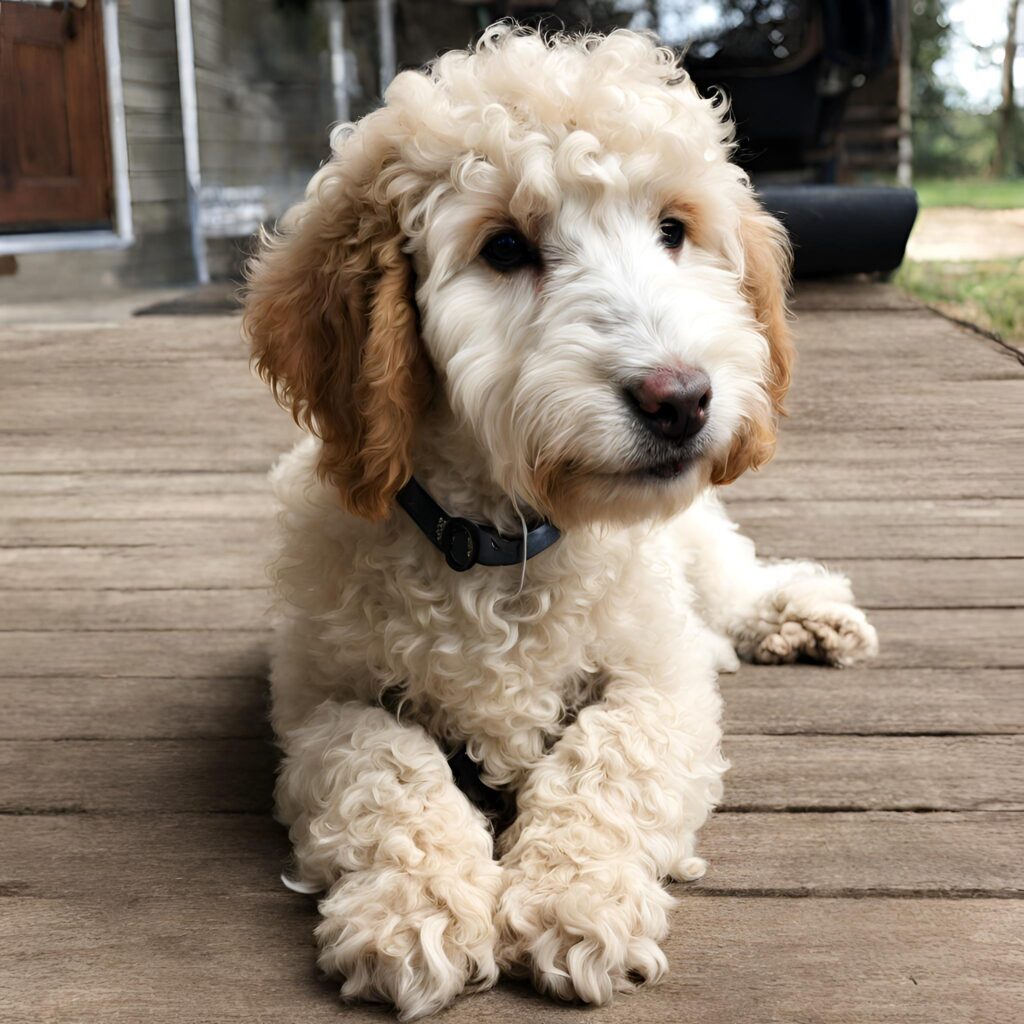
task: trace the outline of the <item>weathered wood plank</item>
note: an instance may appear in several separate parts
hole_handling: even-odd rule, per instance
[[[1024,737],[937,737],[727,736],[726,752],[734,765],[726,780],[725,810],[1024,810]],[[135,741],[0,741],[0,771],[8,781],[0,795],[0,810],[8,812],[198,812],[202,811],[263,812],[269,810],[275,752],[264,739],[178,740]]]
[[[719,681],[725,702],[725,735],[810,733],[823,734],[991,734],[1024,732],[1024,688],[1020,669],[970,670],[906,668],[890,670],[859,668],[839,671],[807,666],[742,667],[738,674],[721,676]]]
[[[266,520],[163,520],[111,521],[0,520],[0,589],[51,589],[121,587],[129,589],[268,588],[264,567],[272,552],[272,527]],[[832,568],[845,572],[852,580],[859,603],[868,608],[899,608],[1016,607],[1024,605],[1024,564],[1018,559],[829,559]],[[0,624],[4,621],[2,608],[18,599],[0,594]],[[796,553],[807,556],[813,553],[805,549]]]
[[[936,451],[934,437],[915,432],[897,444],[872,445],[869,433],[859,435],[861,445],[851,444],[846,432],[827,431],[799,421],[785,424],[780,452],[769,466],[752,477],[778,497],[814,498],[831,497],[948,498],[952,496],[1023,497],[1024,493],[1016,474],[1006,474],[1007,462],[1024,430],[1024,425],[1005,430],[1006,438],[974,437],[970,431]],[[118,418],[105,429],[73,430],[70,415],[64,428],[51,423],[47,431],[10,427],[0,441],[1,474],[99,472],[103,473],[192,472],[261,472],[303,435],[283,412],[262,410],[254,403],[238,404],[239,419],[228,442],[208,412],[188,409],[189,424],[174,431],[172,424],[150,425],[145,411],[120,409]],[[843,488],[841,472],[849,467],[855,478]],[[862,476],[867,483],[861,487],[855,482]],[[954,414],[946,410],[941,419]]]
[[[834,809],[941,810],[1024,809],[1024,737],[843,737],[793,736],[780,737],[726,736],[725,750],[734,765],[726,780],[725,808],[736,810]]]
[[[818,457],[810,447],[807,456],[770,465],[758,472],[747,473],[728,489],[726,497],[781,501],[802,500],[859,501],[917,499],[922,501],[1019,499],[1024,496],[1020,473],[1007,471],[1006,461],[998,467],[980,465],[964,458],[938,462],[919,456],[909,446],[906,451],[893,457],[887,466],[871,460],[852,459],[847,461]],[[1007,448],[1007,458],[1012,465],[1015,449]]]
[[[208,472],[265,472],[272,460],[269,454],[277,448],[283,451],[290,447],[286,440],[276,447],[249,436],[231,444],[230,449],[221,448],[208,437],[170,439],[165,443],[125,442],[109,435],[101,435],[93,441],[79,439],[77,443],[62,443],[57,439],[24,436],[20,441],[11,440],[8,432],[8,440],[0,442],[0,478],[5,473],[67,473],[73,470],[95,472],[150,472],[155,469],[187,473]]]
[[[0,565],[8,571],[0,581],[0,630],[99,629],[245,629],[260,626],[272,601],[264,558],[259,554],[262,541],[224,545],[200,535],[198,546],[177,540],[177,531],[171,529],[165,545],[108,549],[38,548],[5,556],[0,548]],[[867,609],[1010,608],[1024,606],[1024,586],[1013,561],[967,560],[863,560],[833,566],[851,576],[860,604]],[[54,585],[43,588],[37,584],[53,579]],[[229,584],[240,579],[244,586]]]
[[[852,735],[1007,734],[1024,732],[1024,691],[1019,670],[985,670],[901,669],[889,671],[854,669],[841,672],[809,666],[768,668],[745,666],[738,675],[722,676],[720,682],[725,701],[725,735],[846,734]],[[0,739],[107,739],[263,737],[268,733],[266,718],[268,691],[265,677],[232,678],[0,677],[0,696],[5,712],[0,722]]]
[[[204,677],[251,675],[262,671],[267,630],[257,625],[248,630],[190,629],[115,631],[94,630],[57,632],[12,630],[0,633],[0,661],[9,675],[34,676]],[[881,636],[881,655],[870,665],[874,670],[898,668],[1024,668],[1024,609],[902,610],[876,610],[871,616]]]
[[[266,588],[267,580],[264,568],[269,547],[262,543],[244,547],[237,546],[208,553],[171,546],[101,547],[50,547],[0,548],[0,576],[5,587],[12,588],[20,586],[55,589],[116,587],[125,588]]]
[[[880,609],[872,611],[870,618],[879,632],[881,652],[871,666],[878,669],[899,667],[940,668],[1024,668],[1024,608],[1010,609],[962,609],[956,610],[902,609]]]
[[[798,318],[803,319],[810,311],[821,310],[832,311],[843,310],[847,311],[884,310],[890,311],[907,310],[919,311],[924,308],[919,303],[891,284],[869,281],[817,281],[809,280],[797,282],[792,299],[792,307]]]
[[[858,601],[867,608],[901,608],[1018,607],[1024,605],[1024,562],[1007,559],[880,559],[845,560],[832,566],[846,573],[853,583]]]
[[[736,498],[728,501],[729,512],[738,522],[742,531],[754,539],[761,555],[776,557],[812,557],[820,559],[871,558],[1012,558],[1024,556],[1024,500],[858,501],[773,501]]]
[[[699,834],[699,853],[711,863],[704,880],[681,890],[687,894],[833,895],[864,894],[903,896],[942,893],[1013,896],[1024,895],[1024,844],[1018,812],[928,813],[871,812],[816,814],[757,813],[735,814],[717,813]]]
[[[255,551],[265,558],[271,555],[274,531],[273,516],[255,514],[252,518],[226,519],[214,518],[108,520],[79,518],[55,519],[31,518],[0,518],[0,546],[8,549],[33,547],[48,548],[146,548],[151,550],[172,549],[186,557],[193,551],[199,559],[221,551],[234,549]]]
[[[7,813],[57,813],[248,812],[267,813],[270,809],[276,753],[269,739],[218,740],[68,741],[52,742],[0,741],[0,773],[6,781],[0,796],[0,811]]]
[[[1020,401],[1021,382],[1013,380],[988,380],[972,382],[969,387],[953,382],[929,382],[908,390],[899,377],[873,381],[871,387],[854,391],[817,380],[814,374],[804,383],[795,383],[787,399],[788,417],[781,423],[780,448],[784,451],[799,439],[812,454],[818,444],[846,443],[846,457],[873,452],[883,445],[892,454],[922,441],[931,454],[941,459],[935,448],[938,436],[956,446],[961,441],[982,440],[986,426],[997,423],[1005,434],[1019,430],[1024,416]],[[958,424],[951,432],[950,423]]]
[[[249,518],[269,515],[273,508],[265,473],[235,473],[39,474],[10,474],[0,478],[3,513],[12,518],[171,518],[195,516],[210,518]]]
[[[716,814],[700,834],[700,853],[711,862],[709,872],[701,882],[678,889],[681,895],[895,895],[1024,895],[1024,861],[1018,815],[1010,812],[934,813],[863,812],[831,814]],[[267,815],[94,815],[9,815],[0,827],[0,896],[47,898],[53,894],[53,879],[75,875],[74,900],[102,898],[115,891],[124,899],[180,896],[182,879],[188,879],[190,896],[212,898],[281,891],[279,876],[289,852],[285,830]]]
[[[666,1007],[685,1007],[687,1016],[709,1023],[810,1020],[820,1024],[973,1024],[978,1021],[1013,1020],[1024,1012],[1019,935],[1024,923],[1024,903],[1003,900],[739,899],[712,898],[684,900],[673,912],[673,930],[665,945],[672,970],[659,988],[639,991],[600,1012],[608,1024],[660,1024],[668,1019]],[[284,893],[240,893],[219,899],[143,898],[131,902],[47,899],[7,899],[0,920],[0,955],[18,1016],[7,1020],[45,1020],[60,1024],[100,1018],[112,1024],[134,1024],[141,1019],[158,1024],[249,1024],[254,1019],[336,1022],[338,1018],[337,983],[315,980],[311,932],[316,920],[311,900]],[[444,1017],[453,1024],[481,1021],[510,1022],[554,1012],[567,1024],[586,1024],[594,1013],[580,1007],[554,1008],[524,986],[503,984],[489,994],[460,999]],[[376,1022],[390,1018],[382,1008],[357,1005],[344,1009],[345,1021]]]
[[[159,630],[163,629],[226,630],[250,630],[268,627],[271,596],[267,589],[209,589],[148,590],[126,589],[39,590],[40,589],[0,590],[0,630],[28,630],[63,632],[69,630]]]
[[[0,722],[0,739],[27,739],[50,740],[70,739],[249,738],[269,736],[269,692],[266,677],[257,675],[250,677],[195,678],[15,677],[0,678],[0,700],[5,711]]]
[[[808,377],[819,368],[826,372],[840,367],[843,378],[870,381],[886,375],[916,381],[968,381],[978,379],[1024,380],[1024,366],[999,344],[947,320],[926,309],[907,311],[896,316],[889,311],[866,310],[851,318],[848,311],[809,312],[800,318],[797,341],[803,367],[801,374]]]
[[[728,510],[765,556],[837,559],[868,558],[1024,558],[1024,499],[985,500],[840,500],[774,501],[745,497],[738,491],[728,500]],[[0,519],[0,544],[26,543],[23,523],[19,539],[19,520],[29,520],[37,530],[47,518],[67,522],[64,544],[90,542],[70,539],[89,529],[79,521],[88,519],[143,520],[203,519],[211,521],[211,534],[218,529],[216,520],[269,519],[275,508],[265,473],[234,473],[42,474],[12,474],[0,478],[0,499],[4,519]],[[107,526],[110,545],[129,526]],[[92,536],[102,543],[102,528],[94,527]],[[59,530],[50,529],[50,536],[58,543]]]
[[[721,677],[726,703],[726,734],[1004,734],[1024,731],[1019,673],[1013,670],[990,670],[966,674],[939,670],[900,670],[890,673],[856,670],[840,673],[814,668],[744,668],[739,675]],[[0,738],[11,739],[237,737],[266,735],[267,681],[259,676],[248,678],[168,678],[0,677],[5,716],[0,723]]]
[[[911,437],[895,448],[875,448],[869,445],[847,451],[845,436],[839,445],[831,444],[832,435],[815,430],[813,439],[791,431],[777,459],[759,473],[748,474],[724,492],[726,496],[772,499],[851,499],[924,500],[1024,498],[1024,456],[1019,472],[1006,472],[1020,446],[1013,440],[962,438],[938,451],[929,443]],[[132,473],[262,473],[302,435],[283,413],[262,412],[249,403],[234,410],[238,414],[230,441],[225,441],[222,429],[201,410],[183,409],[181,417],[190,420],[190,428],[168,433],[170,426],[150,429],[151,410],[121,411],[121,419],[106,429],[84,434],[70,424],[36,433],[10,427],[0,441],[0,485],[7,474]],[[1024,438],[1024,424],[1014,432]]]
[[[269,630],[257,627],[249,631],[192,630],[138,631],[133,632],[81,631],[48,632],[12,631],[0,633],[0,663],[8,674],[24,676],[105,676],[135,678],[201,678],[255,676],[265,673],[267,660],[265,650]]]

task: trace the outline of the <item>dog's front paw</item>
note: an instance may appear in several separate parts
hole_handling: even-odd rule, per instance
[[[504,968],[514,974],[529,973],[537,990],[563,1000],[577,999],[596,1005],[607,1004],[617,991],[628,991],[643,983],[656,984],[667,970],[667,961],[658,944],[667,932],[666,913],[673,901],[660,884],[637,866],[593,862],[588,864],[564,863],[549,865],[543,871],[512,868],[506,871],[506,885],[498,910],[499,959]]]
[[[489,988],[497,979],[494,914],[501,872],[495,863],[493,872],[469,879],[464,875],[417,877],[399,868],[374,869],[348,874],[335,884],[319,906],[323,919],[315,931],[320,947],[318,964],[327,974],[343,977],[342,998],[389,1002],[395,1006],[400,1020],[410,1020],[439,1011],[463,991]]]
[[[751,647],[750,660],[764,664],[791,663],[803,658],[838,667],[846,667],[875,655],[878,650],[877,634],[862,611],[853,604],[804,597],[786,601],[779,601],[778,617]]]

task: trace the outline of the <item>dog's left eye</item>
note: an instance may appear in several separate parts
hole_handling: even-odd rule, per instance
[[[536,254],[522,235],[514,231],[506,230],[496,234],[489,239],[481,251],[481,256],[491,267],[499,271],[511,271],[536,261]]]
[[[685,228],[682,222],[675,218],[664,218],[659,225],[659,240],[666,249],[675,250],[681,248],[685,235]]]

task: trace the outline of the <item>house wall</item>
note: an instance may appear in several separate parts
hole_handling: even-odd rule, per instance
[[[311,174],[329,154],[328,130],[334,116],[326,23],[321,5],[273,0],[192,0],[192,10],[204,210],[214,233],[230,238],[245,235],[255,226],[251,211],[253,203],[263,208],[261,220],[273,220],[300,195]],[[216,275],[236,271],[238,245],[211,239],[207,246],[211,272]]]
[[[16,281],[19,292],[44,296],[48,289],[59,289],[62,294],[77,294],[121,286],[183,282],[192,279],[193,265],[189,240],[173,0],[121,0],[119,7],[119,33],[132,212],[135,241],[129,249],[19,255]]]
[[[272,220],[300,191],[327,152],[328,131],[333,112],[326,30],[319,4],[280,0],[192,0],[202,178],[204,186],[261,187],[266,193],[265,215]],[[17,278],[4,278],[3,289],[17,287],[22,294],[44,296],[49,293],[80,294],[109,288],[185,283],[194,279],[188,212],[173,0],[120,0],[119,33],[135,243],[125,250],[36,254],[17,257]],[[210,241],[211,269],[225,274],[237,269],[236,244]]]
[[[307,180],[328,154],[329,127],[335,119],[324,0],[191,0],[204,210],[209,215],[219,190],[259,190],[262,220],[272,221],[301,194]],[[195,277],[189,226],[173,0],[119,0],[119,33],[135,243],[125,250],[19,255],[17,278],[5,277],[0,287],[28,295],[77,294],[124,287],[190,283]],[[480,5],[429,0],[397,0],[394,9],[398,67],[418,66],[448,47],[464,45],[490,16]],[[350,117],[360,117],[379,104],[376,0],[344,0]],[[207,240],[208,259],[213,276],[236,275],[255,222]]]

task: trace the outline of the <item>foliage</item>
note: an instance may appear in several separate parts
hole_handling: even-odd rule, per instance
[[[996,140],[996,113],[984,114],[952,106],[933,117],[917,116],[913,123],[915,172],[924,178],[945,176],[967,178],[983,173],[990,167]]]
[[[1024,179],[994,180],[985,178],[917,179],[914,184],[921,207],[967,206],[988,209],[1015,209],[1024,208]]]
[[[948,14],[949,0],[911,0],[911,49],[914,167],[917,174],[923,176],[972,176],[992,166],[997,136],[997,114],[973,111],[968,108],[967,97],[959,85],[945,81],[936,73],[935,65],[949,54],[954,29]],[[1018,139],[1024,138],[1024,122],[1018,110],[1013,131]]]
[[[935,67],[947,54],[950,46],[952,26],[947,12],[947,0],[913,0],[911,10],[911,48],[913,141],[915,172],[926,175],[961,174],[968,171],[959,134],[954,129],[954,111],[949,108],[949,88],[936,73]]]
[[[896,283],[906,291],[950,316],[970,322],[995,333],[1008,342],[1024,342],[1024,259],[974,263],[906,262],[896,276]]]

